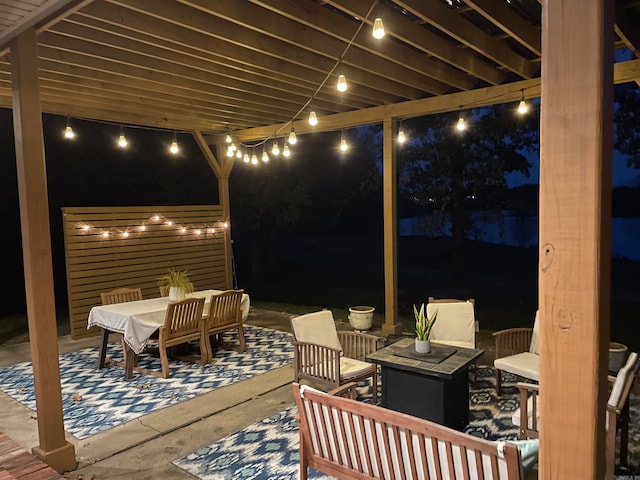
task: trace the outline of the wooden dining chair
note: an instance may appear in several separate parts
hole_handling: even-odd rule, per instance
[[[109,291],[100,293],[102,304],[105,305],[128,302],[131,301],[142,300],[143,296],[141,288],[119,288]]]
[[[181,301],[170,302],[167,307],[164,324],[159,328],[159,338],[158,345],[162,368],[162,372],[147,370],[143,372],[166,378],[169,377],[168,349],[175,346],[189,342],[193,340],[199,340],[201,352],[206,350],[206,339],[203,334],[203,325],[205,321],[203,314],[205,298],[188,298]],[[201,355],[201,362],[205,364],[206,358]]]
[[[124,287],[100,293],[102,305],[107,305],[132,301],[142,300],[143,296],[141,288],[133,288]],[[98,364],[98,370],[106,365],[107,361],[106,355],[109,333],[108,329],[102,329],[102,340],[99,353]],[[126,357],[127,351],[122,334],[120,337],[123,349],[124,362],[111,362],[123,366],[126,362]]]
[[[224,332],[237,329],[238,343],[238,352],[244,352],[246,347],[243,325],[241,306],[242,299],[244,291],[241,289],[237,290],[226,290],[221,293],[212,295],[210,301],[209,308],[205,325],[207,341],[206,345],[207,349],[206,353],[209,362],[213,360],[213,345],[222,346],[222,335]],[[201,355],[205,354],[203,351]]]

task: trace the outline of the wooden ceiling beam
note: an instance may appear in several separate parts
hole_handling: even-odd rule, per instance
[[[148,22],[154,22],[153,18],[169,22],[204,33],[210,32],[213,36],[217,35],[225,41],[234,41],[236,50],[249,45],[257,45],[261,48],[253,52],[254,57],[261,54],[272,56],[310,68],[315,68],[320,72],[318,84],[323,80],[325,74],[335,66],[335,61],[304,48],[295,48],[291,44],[262,34],[240,23],[235,24],[213,15],[205,15],[200,11],[185,5],[177,4],[172,0],[155,0],[152,4],[144,0],[112,0],[110,2],[148,15]],[[376,99],[379,103],[386,103],[408,98],[414,98],[425,95],[425,91],[409,85],[418,81],[407,77],[395,78],[387,72],[383,75],[372,75],[355,66],[349,70],[349,80],[352,85],[358,84],[359,88],[353,90],[350,94],[358,95],[362,98]],[[241,10],[235,14],[241,17],[248,4],[232,2],[224,2],[221,4],[233,10]],[[439,84],[426,92],[438,94],[446,89],[445,85]],[[429,87],[429,79],[409,71],[423,81],[423,87]],[[127,22],[127,14],[118,19],[122,22]],[[318,65],[324,65],[328,68],[323,71]]]
[[[279,79],[292,85],[306,85],[314,89],[318,86],[318,70],[292,64],[284,59],[267,55],[257,55],[255,51],[245,48],[238,48],[233,43],[159,19],[151,19],[148,15],[121,7],[97,2],[83,11],[81,16],[74,16],[71,20],[94,29],[105,29],[111,33],[130,38],[136,41],[150,43],[177,49],[177,53],[183,53],[185,49],[208,56],[217,63],[240,70],[245,74]],[[333,103],[338,101],[346,106],[361,108],[363,104],[348,98],[342,98],[335,89],[327,89],[318,93],[317,98]],[[215,30],[222,35],[225,26],[221,25]],[[215,50],[209,47],[215,43]]]
[[[453,66],[470,75],[495,85],[501,83],[504,79],[505,75],[467,50],[461,49],[454,43],[442,37],[431,32],[410,20],[404,15],[378,2],[371,18],[379,17],[383,18],[387,35],[397,39],[416,49],[434,57]],[[367,0],[331,0],[326,3],[353,16],[362,18],[366,15],[371,2]]]
[[[618,2],[616,4],[616,12],[615,33],[621,38],[624,43],[632,52],[636,58],[640,58],[640,32],[637,24],[631,22],[625,8]]]
[[[536,65],[516,53],[503,43],[458,15],[442,2],[417,0],[394,0],[397,4],[422,20],[459,41],[466,46],[497,63],[506,69],[526,79],[531,78],[535,75],[538,69]]]
[[[242,78],[229,77],[229,72],[220,67],[196,58],[180,56],[182,60],[179,64],[171,62],[165,59],[176,57],[161,49],[146,45],[141,45],[133,52],[124,50],[132,46],[126,40],[99,32],[86,37],[91,38],[91,42],[64,35],[58,29],[41,34],[41,45],[49,47],[70,51],[73,47],[77,53],[99,58],[106,58],[123,63],[127,62],[143,67],[161,69],[166,73],[176,74],[185,67],[194,69],[194,73],[190,77],[214,83],[220,83],[219,75],[225,76],[224,82],[230,89],[245,92],[249,92],[271,98],[277,107],[280,98],[286,96],[296,108],[314,92],[308,89],[304,91],[298,91],[294,88],[287,89],[287,84],[274,81],[271,86],[256,84]],[[72,25],[65,28],[66,32],[78,30]],[[86,35],[87,31],[73,33],[82,33]],[[95,41],[101,43],[91,43]]]
[[[448,85],[418,73],[406,67],[379,57],[357,47],[353,46],[344,53],[347,43],[283,17],[256,5],[234,2],[217,2],[214,7],[208,0],[177,0],[182,4],[209,14],[213,18],[218,17],[236,24],[236,30],[250,30],[252,36],[259,34],[265,36],[264,43],[269,46],[268,50],[289,59],[294,55],[299,55],[302,51],[329,59],[333,64],[324,71],[325,75],[333,70],[337,62],[341,59],[341,69],[345,70],[351,82],[355,82],[363,86],[367,85],[385,92],[385,85],[388,92],[395,85],[405,89],[405,94],[401,94],[401,98],[419,98],[428,94],[440,94],[449,90]],[[144,0],[125,0],[129,3],[140,3]],[[354,22],[353,31],[355,33],[358,24]],[[152,9],[156,11],[155,1]],[[336,79],[338,72],[333,72]],[[330,82],[335,85],[335,79]]]
[[[496,104],[514,102],[520,100],[522,93],[526,99],[539,97],[541,92],[541,78],[535,78],[506,84],[486,87],[474,90],[387,105],[332,115],[322,118],[320,123],[315,127],[311,127],[303,122],[295,122],[293,125],[300,134],[312,131],[330,131],[363,125],[379,123],[388,117],[399,119],[404,119],[459,110],[460,105],[471,105],[475,108]],[[618,84],[633,81],[640,77],[640,59],[623,62],[619,62],[614,65],[614,83]],[[233,132],[242,141],[263,138],[268,132],[280,128],[279,124],[266,127],[261,127]],[[221,139],[212,135],[208,140],[214,143]]]
[[[493,0],[465,0],[465,3],[479,13],[485,18],[490,21],[537,56],[541,57],[542,53],[541,46],[541,33],[540,29],[528,22],[520,16],[506,3]]]
[[[476,82],[465,73],[439,60],[434,59],[407,47],[396,41],[379,41],[373,38],[370,25],[374,22],[368,18],[365,22],[365,26],[354,36],[354,30],[357,23],[324,7],[311,4],[306,9],[293,8],[294,0],[251,0],[254,4],[259,5],[272,11],[279,15],[287,17],[348,44],[353,37],[352,46],[357,47],[354,55],[360,55],[359,49],[381,57],[402,67],[406,67],[418,73],[432,78],[439,81],[445,81],[457,88],[465,90],[472,88]],[[363,18],[368,13],[368,9],[359,17]],[[404,24],[412,24],[407,19]]]

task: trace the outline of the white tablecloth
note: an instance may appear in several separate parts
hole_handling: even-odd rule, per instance
[[[170,301],[168,297],[154,298],[115,304],[95,306],[90,311],[88,319],[88,327],[97,326],[123,334],[125,342],[136,354],[140,353],[145,347],[151,335],[164,323],[166,308]],[[212,295],[222,293],[220,290],[203,290],[187,295],[189,297],[206,298],[205,311],[206,312]],[[243,322],[247,318],[250,306],[250,299],[247,294],[243,294],[241,305]]]

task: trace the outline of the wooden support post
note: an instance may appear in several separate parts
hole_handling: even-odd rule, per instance
[[[397,181],[396,174],[396,163],[395,148],[393,138],[393,120],[387,116],[383,123],[383,196],[384,248],[385,305],[385,321],[382,327],[382,335],[401,334],[402,326],[398,321],[397,269],[397,221],[396,188]]]
[[[29,28],[11,44],[11,57],[14,125],[25,282],[28,324],[32,359],[37,417],[40,445],[33,448],[33,454],[60,472],[75,469],[77,464],[73,445],[66,441],[64,429],[58,351],[57,332],[46,174],[38,73],[36,31]]]
[[[556,479],[568,478],[601,479],[604,474],[605,437],[605,407],[607,396],[607,379],[610,295],[610,247],[613,108],[613,2],[605,0],[556,0],[543,2],[541,123],[539,296],[540,300],[540,444],[539,479]]]

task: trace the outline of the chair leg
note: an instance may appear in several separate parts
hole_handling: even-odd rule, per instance
[[[497,369],[495,369],[496,381],[496,392],[498,397],[502,396],[501,395],[501,371]]]
[[[162,374],[163,378],[168,378],[169,376],[169,365],[168,361],[167,348],[163,346],[161,346],[159,350],[160,357],[162,368]]]
[[[377,405],[378,397],[378,377],[377,372],[375,372],[372,377],[373,393],[372,391],[373,403]]]
[[[245,351],[246,346],[244,332],[242,324],[240,324],[238,328],[239,351],[241,353]]]

